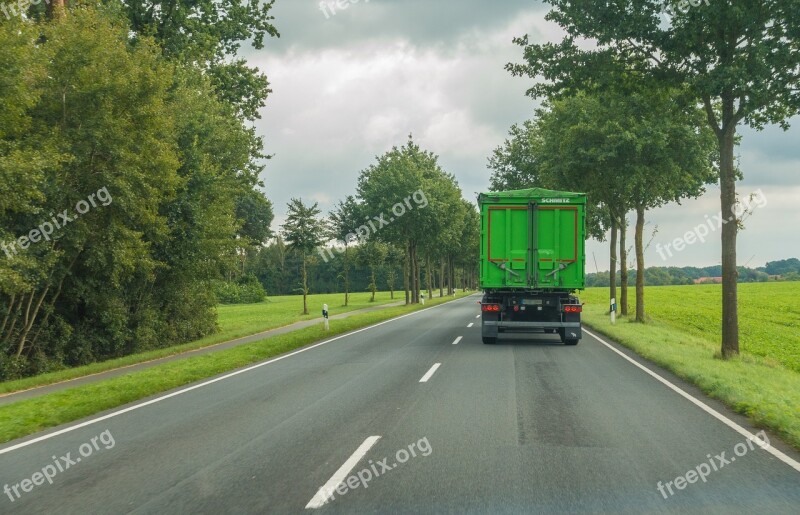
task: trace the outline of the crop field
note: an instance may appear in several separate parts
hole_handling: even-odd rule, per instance
[[[800,282],[773,282],[769,283],[740,283],[738,291],[740,335],[740,351],[759,356],[783,365],[792,370],[800,373]],[[717,344],[721,341],[721,285],[689,285],[685,286],[657,286],[645,288],[645,308],[647,317]],[[581,301],[591,304],[608,304],[608,288],[589,288],[580,294]],[[629,290],[629,313],[633,314],[635,306],[635,290],[632,286]]]

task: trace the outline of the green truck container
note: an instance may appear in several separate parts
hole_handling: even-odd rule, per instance
[[[482,303],[483,343],[495,343],[499,333],[517,331],[558,333],[566,344],[575,345],[581,337],[580,320],[581,305],[573,293],[585,287],[585,194],[535,188],[482,194],[478,197],[481,212],[480,285],[484,292]]]

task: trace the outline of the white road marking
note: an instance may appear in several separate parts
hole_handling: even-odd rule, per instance
[[[347,477],[351,471],[366,454],[369,450],[381,437],[379,436],[370,436],[364,441],[348,459],[318,491],[305,507],[307,509],[316,509],[321,507],[327,503],[334,491]]]
[[[458,336],[452,343],[454,345],[458,344],[462,339],[462,336]]]
[[[746,429],[709,406],[658,374],[623,353],[596,335],[589,331],[584,326],[583,331],[625,359],[697,406],[735,431],[753,442],[757,443],[761,440],[752,433]],[[762,448],[800,473],[800,463],[771,445],[765,448]]]
[[[240,369],[201,383],[184,388],[176,391],[108,414],[31,439],[15,445],[0,449],[0,455],[85,427],[95,424],[141,408],[194,390],[282,360],[349,336],[381,326],[388,323],[431,310],[440,308],[450,303],[448,302],[403,315],[363,328],[308,346],[276,358]],[[469,296],[454,302],[459,302],[471,298]]]
[[[475,323],[470,322],[467,326],[467,328],[471,328],[474,324]]]
[[[475,317],[476,319],[481,317],[480,313],[479,315],[478,315]]]
[[[427,382],[441,365],[441,363],[435,363],[431,368],[419,381],[421,383]]]

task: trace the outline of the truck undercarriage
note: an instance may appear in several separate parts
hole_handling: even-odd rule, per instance
[[[582,336],[580,316],[582,311],[580,301],[570,291],[546,290],[524,290],[520,289],[506,290],[485,290],[481,303],[483,344],[495,344],[499,333],[509,332],[543,333],[557,333],[565,345],[576,345]]]

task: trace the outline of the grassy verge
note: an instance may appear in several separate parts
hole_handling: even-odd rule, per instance
[[[264,360],[300,347],[401,315],[453,300],[453,296],[425,301],[426,305],[392,307],[369,313],[357,314],[342,320],[332,321],[330,331],[324,332],[321,324],[215,353],[192,357],[111,379],[46,395],[0,407],[0,443],[5,442],[49,428],[76,420],[162,392]],[[458,293],[457,298],[461,298],[474,292]]]
[[[740,346],[740,351],[768,359],[800,373],[800,306],[792,300],[800,296],[800,281],[793,282],[743,283],[738,285]],[[648,317],[672,326],[677,330],[716,342],[721,341],[721,285],[717,284],[669,286],[649,286],[645,288],[646,310]],[[590,304],[607,305],[608,288],[590,288],[581,294],[581,299]]]
[[[350,300],[347,307],[342,306],[344,294],[329,294],[311,295],[308,299],[310,315],[302,315],[302,296],[282,296],[270,297],[266,302],[244,305],[226,305],[218,307],[218,321],[221,331],[204,338],[183,344],[130,355],[119,358],[16,380],[0,383],[0,394],[25,390],[39,386],[43,386],[174,355],[288,325],[295,322],[317,318],[321,315],[322,304],[328,303],[331,316],[373,306],[401,301],[402,292],[395,292],[395,300],[390,299],[390,292],[377,292],[375,303],[369,301],[371,293],[358,292],[350,295]]]
[[[719,344],[706,338],[677,329],[674,325],[655,320],[645,325],[631,322],[624,318],[618,318],[616,325],[611,325],[605,306],[598,303],[584,305],[583,321],[592,328],[627,347],[646,359],[658,364],[702,389],[706,394],[723,402],[738,412],[749,417],[757,426],[771,429],[790,445],[800,450],[800,412],[797,408],[800,404],[800,375],[773,360],[745,353],[737,359],[725,360],[718,359]]]

